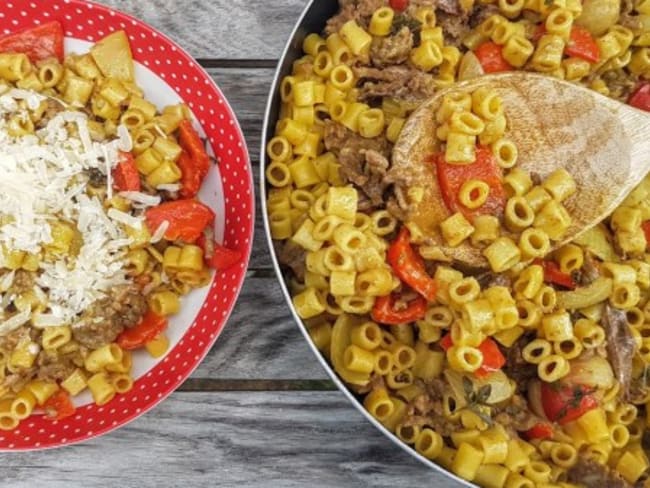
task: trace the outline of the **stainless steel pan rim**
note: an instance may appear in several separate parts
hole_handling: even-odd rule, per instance
[[[271,137],[277,114],[274,108],[277,102],[279,85],[283,77],[287,74],[293,60],[288,58],[292,51],[301,46],[305,24],[313,24],[315,20],[319,22],[319,29],[323,29],[325,21],[330,16],[323,12],[334,11],[338,6],[337,0],[310,0],[300,16],[281,55],[271,87],[266,107],[264,119],[260,152],[260,184],[261,212],[267,242],[273,264],[283,295],[295,321],[312,351],[326,372],[339,389],[365,418],[397,446],[426,465],[464,486],[471,487],[476,486],[446,470],[442,467],[421,455],[398,438],[373,417],[369,413],[341,380],[313,343],[306,328],[297,313],[294,306],[274,249],[271,235],[266,202],[267,195],[265,171],[267,163],[266,146]],[[307,33],[313,32],[307,28]]]

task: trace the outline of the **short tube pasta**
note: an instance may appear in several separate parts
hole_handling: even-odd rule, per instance
[[[650,265],[644,233],[650,218],[650,177],[643,181],[602,222],[571,240],[566,236],[580,225],[576,212],[582,202],[581,181],[560,165],[534,169],[520,116],[509,112],[507,92],[486,87],[469,91],[461,82],[499,71],[530,71],[576,83],[623,102],[632,101],[650,73],[650,9],[644,0],[634,3],[628,19],[616,7],[610,20],[600,11],[592,18],[591,5],[574,0],[479,0],[480,6],[469,5],[460,40],[451,33],[444,12],[415,3],[403,11],[384,4],[360,13],[361,4],[347,6],[351,17],[327,24],[327,37],[313,33],[304,38],[303,54],[280,84],[278,121],[266,145],[267,207],[271,233],[295,308],[315,346],[374,418],[417,452],[465,480],[487,487],[567,486],[573,468],[584,458],[601,464],[633,485],[647,476],[650,466],[641,447],[650,395],[627,398],[610,353],[612,324],[621,325],[636,381],[650,361]],[[410,154],[417,163],[408,172],[396,164],[401,138],[411,138],[413,117],[423,101],[444,88],[450,88],[429,107],[426,155]],[[553,432],[547,435],[545,422],[517,430],[500,422],[509,409],[547,418]],[[572,409],[586,397],[589,408],[567,421],[561,408],[554,416],[547,400],[555,393]],[[139,153],[142,174],[158,169],[163,151],[152,144]],[[516,383],[520,368],[530,371],[531,381]],[[168,288],[159,282],[150,295]]]

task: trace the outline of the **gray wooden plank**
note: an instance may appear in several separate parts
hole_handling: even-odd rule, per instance
[[[208,72],[213,77],[224,93],[235,112],[246,138],[253,169],[253,176],[256,183],[256,192],[259,176],[260,144],[262,127],[265,107],[274,70],[267,68],[258,69],[254,68],[208,68]],[[254,249],[250,265],[251,269],[272,268],[264,233],[259,202],[259,197],[256,201],[257,217],[254,238]]]
[[[254,59],[277,59],[300,13],[308,0],[276,0],[272,1],[254,0],[100,0],[99,3],[115,8],[141,19],[175,40],[195,58]]]
[[[214,347],[191,378],[246,379],[282,380],[289,379],[324,379],[328,377],[309,347],[291,316],[275,278],[250,277],[245,283],[242,292],[229,321]]]
[[[339,392],[229,393],[176,393],[152,411],[122,429],[86,443],[54,451],[38,452],[3,457],[0,473],[4,485],[16,488],[42,486],[61,488],[115,484],[123,488],[224,486],[253,487],[355,487],[435,486],[450,488],[458,486],[403,452],[371,426]]]
[[[270,68],[208,68],[207,71],[218,84],[234,110],[245,136],[252,163],[256,172],[259,165],[261,134],[265,108],[273,76],[275,70]]]

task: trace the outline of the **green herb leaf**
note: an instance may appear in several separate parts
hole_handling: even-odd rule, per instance
[[[479,403],[486,403],[491,394],[491,386],[490,384],[486,384],[481,387],[480,388],[477,395],[477,399]]]
[[[473,394],[474,390],[474,385],[472,381],[466,376],[463,376],[462,379],[463,389],[466,396],[468,397]]]
[[[394,18],[391,30],[390,35],[395,35],[405,26],[409,28],[414,35],[414,36],[418,37],[421,30],[422,26],[421,22],[417,20],[402,14]],[[418,41],[416,38],[416,44]]]

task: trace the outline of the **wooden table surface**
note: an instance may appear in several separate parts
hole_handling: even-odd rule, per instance
[[[258,211],[257,231],[248,278],[227,327],[210,354],[183,386],[156,408],[121,429],[85,443],[50,451],[0,455],[0,486],[17,487],[117,486],[121,488],[213,486],[273,487],[460,486],[416,461],[375,430],[334,386],[306,344],[285,305],[272,268]],[[173,38],[202,64],[224,92],[236,112],[247,139],[256,181],[259,170],[259,148],[265,102],[278,58],[294,24],[308,0],[100,0],[105,4],[136,16]]]

